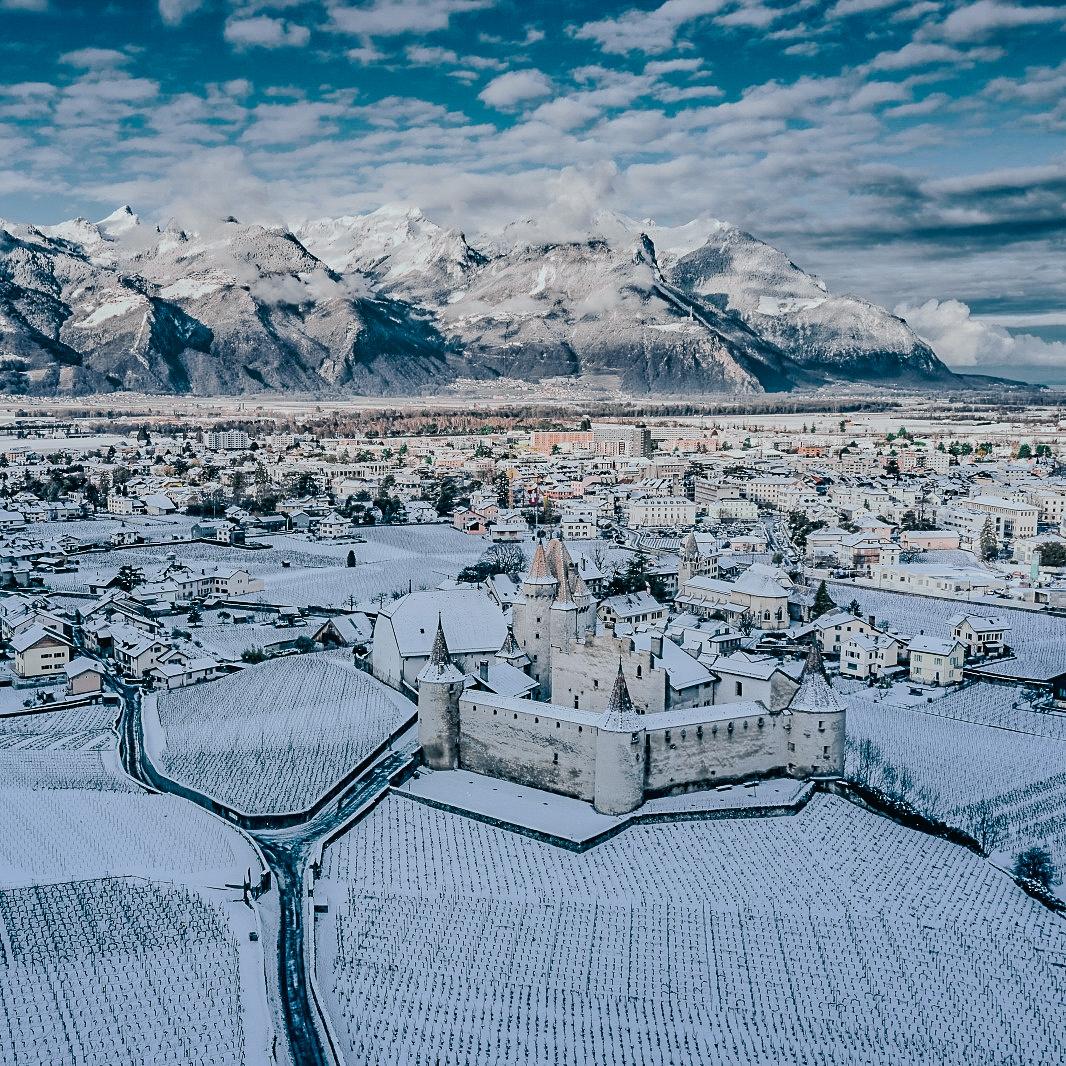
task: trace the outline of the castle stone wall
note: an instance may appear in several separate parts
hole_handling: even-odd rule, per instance
[[[668,729],[648,729],[646,791],[652,793],[699,785],[712,785],[776,771],[786,772],[790,762],[788,716],[766,714],[743,716],[696,725],[674,726]]]

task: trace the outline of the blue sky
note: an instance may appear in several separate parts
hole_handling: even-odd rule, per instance
[[[506,0],[150,0],[93,3],[64,0],[0,0],[0,217],[47,224],[76,215],[98,217],[127,201],[145,218],[194,227],[228,213],[249,221],[278,222],[364,211],[389,201],[418,204],[432,217],[475,234],[521,216],[551,212],[575,230],[601,205],[672,224],[702,215],[727,219],[782,247],[802,266],[822,273],[834,288],[859,292],[892,306],[938,302],[926,312],[927,328],[974,332],[977,315],[1012,315],[1010,328],[1038,338],[1066,322],[1066,5],[988,0],[669,0],[663,3],[513,2]],[[1032,362],[1066,361],[1054,341],[1021,357]],[[986,337],[976,361],[993,361]]]

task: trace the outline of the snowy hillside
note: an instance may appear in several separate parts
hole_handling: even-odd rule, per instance
[[[817,384],[835,376],[852,380],[926,382],[951,376],[902,320],[858,298],[834,296],[775,249],[723,222],[703,219],[671,229],[603,210],[580,235],[554,219],[524,219],[476,242],[431,220],[415,207],[388,205],[366,215],[314,220],[289,230],[224,219],[200,233],[151,226],[125,205],[97,223],[80,218],[43,228],[0,221],[0,390],[44,394],[130,389],[207,395],[277,390],[403,395],[434,390],[457,377],[539,379],[557,376],[600,376],[634,393],[759,393]]]

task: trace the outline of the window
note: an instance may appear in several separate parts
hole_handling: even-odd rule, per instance
[[[793,742],[789,742],[788,745],[788,751],[791,752],[795,752],[795,745]]]
[[[641,665],[637,665],[636,670],[636,677],[641,679],[642,675],[642,669]]]
[[[743,695],[743,683],[738,680],[735,684],[735,695],[739,696]]]
[[[823,754],[824,758],[829,758],[830,754],[830,749],[828,745],[823,747]]]

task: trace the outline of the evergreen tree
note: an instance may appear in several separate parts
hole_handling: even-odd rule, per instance
[[[995,559],[998,555],[999,548],[998,544],[992,523],[991,516],[985,522],[980,535],[980,548],[982,559],[989,560]]]
[[[1039,847],[1032,847],[1019,853],[1016,857],[1012,872],[1016,878],[1034,882],[1045,889],[1049,889],[1058,882],[1058,875],[1050,854],[1046,849]]]
[[[812,618],[817,618],[836,608],[836,604],[829,594],[825,580],[822,580],[819,585],[815,597],[812,612]]]
[[[123,565],[119,570],[117,574],[115,583],[119,589],[128,593],[136,586],[144,581],[144,576],[141,570],[131,565]]]
[[[354,550],[349,550],[346,559],[346,568],[354,568],[356,565],[356,558]]]

